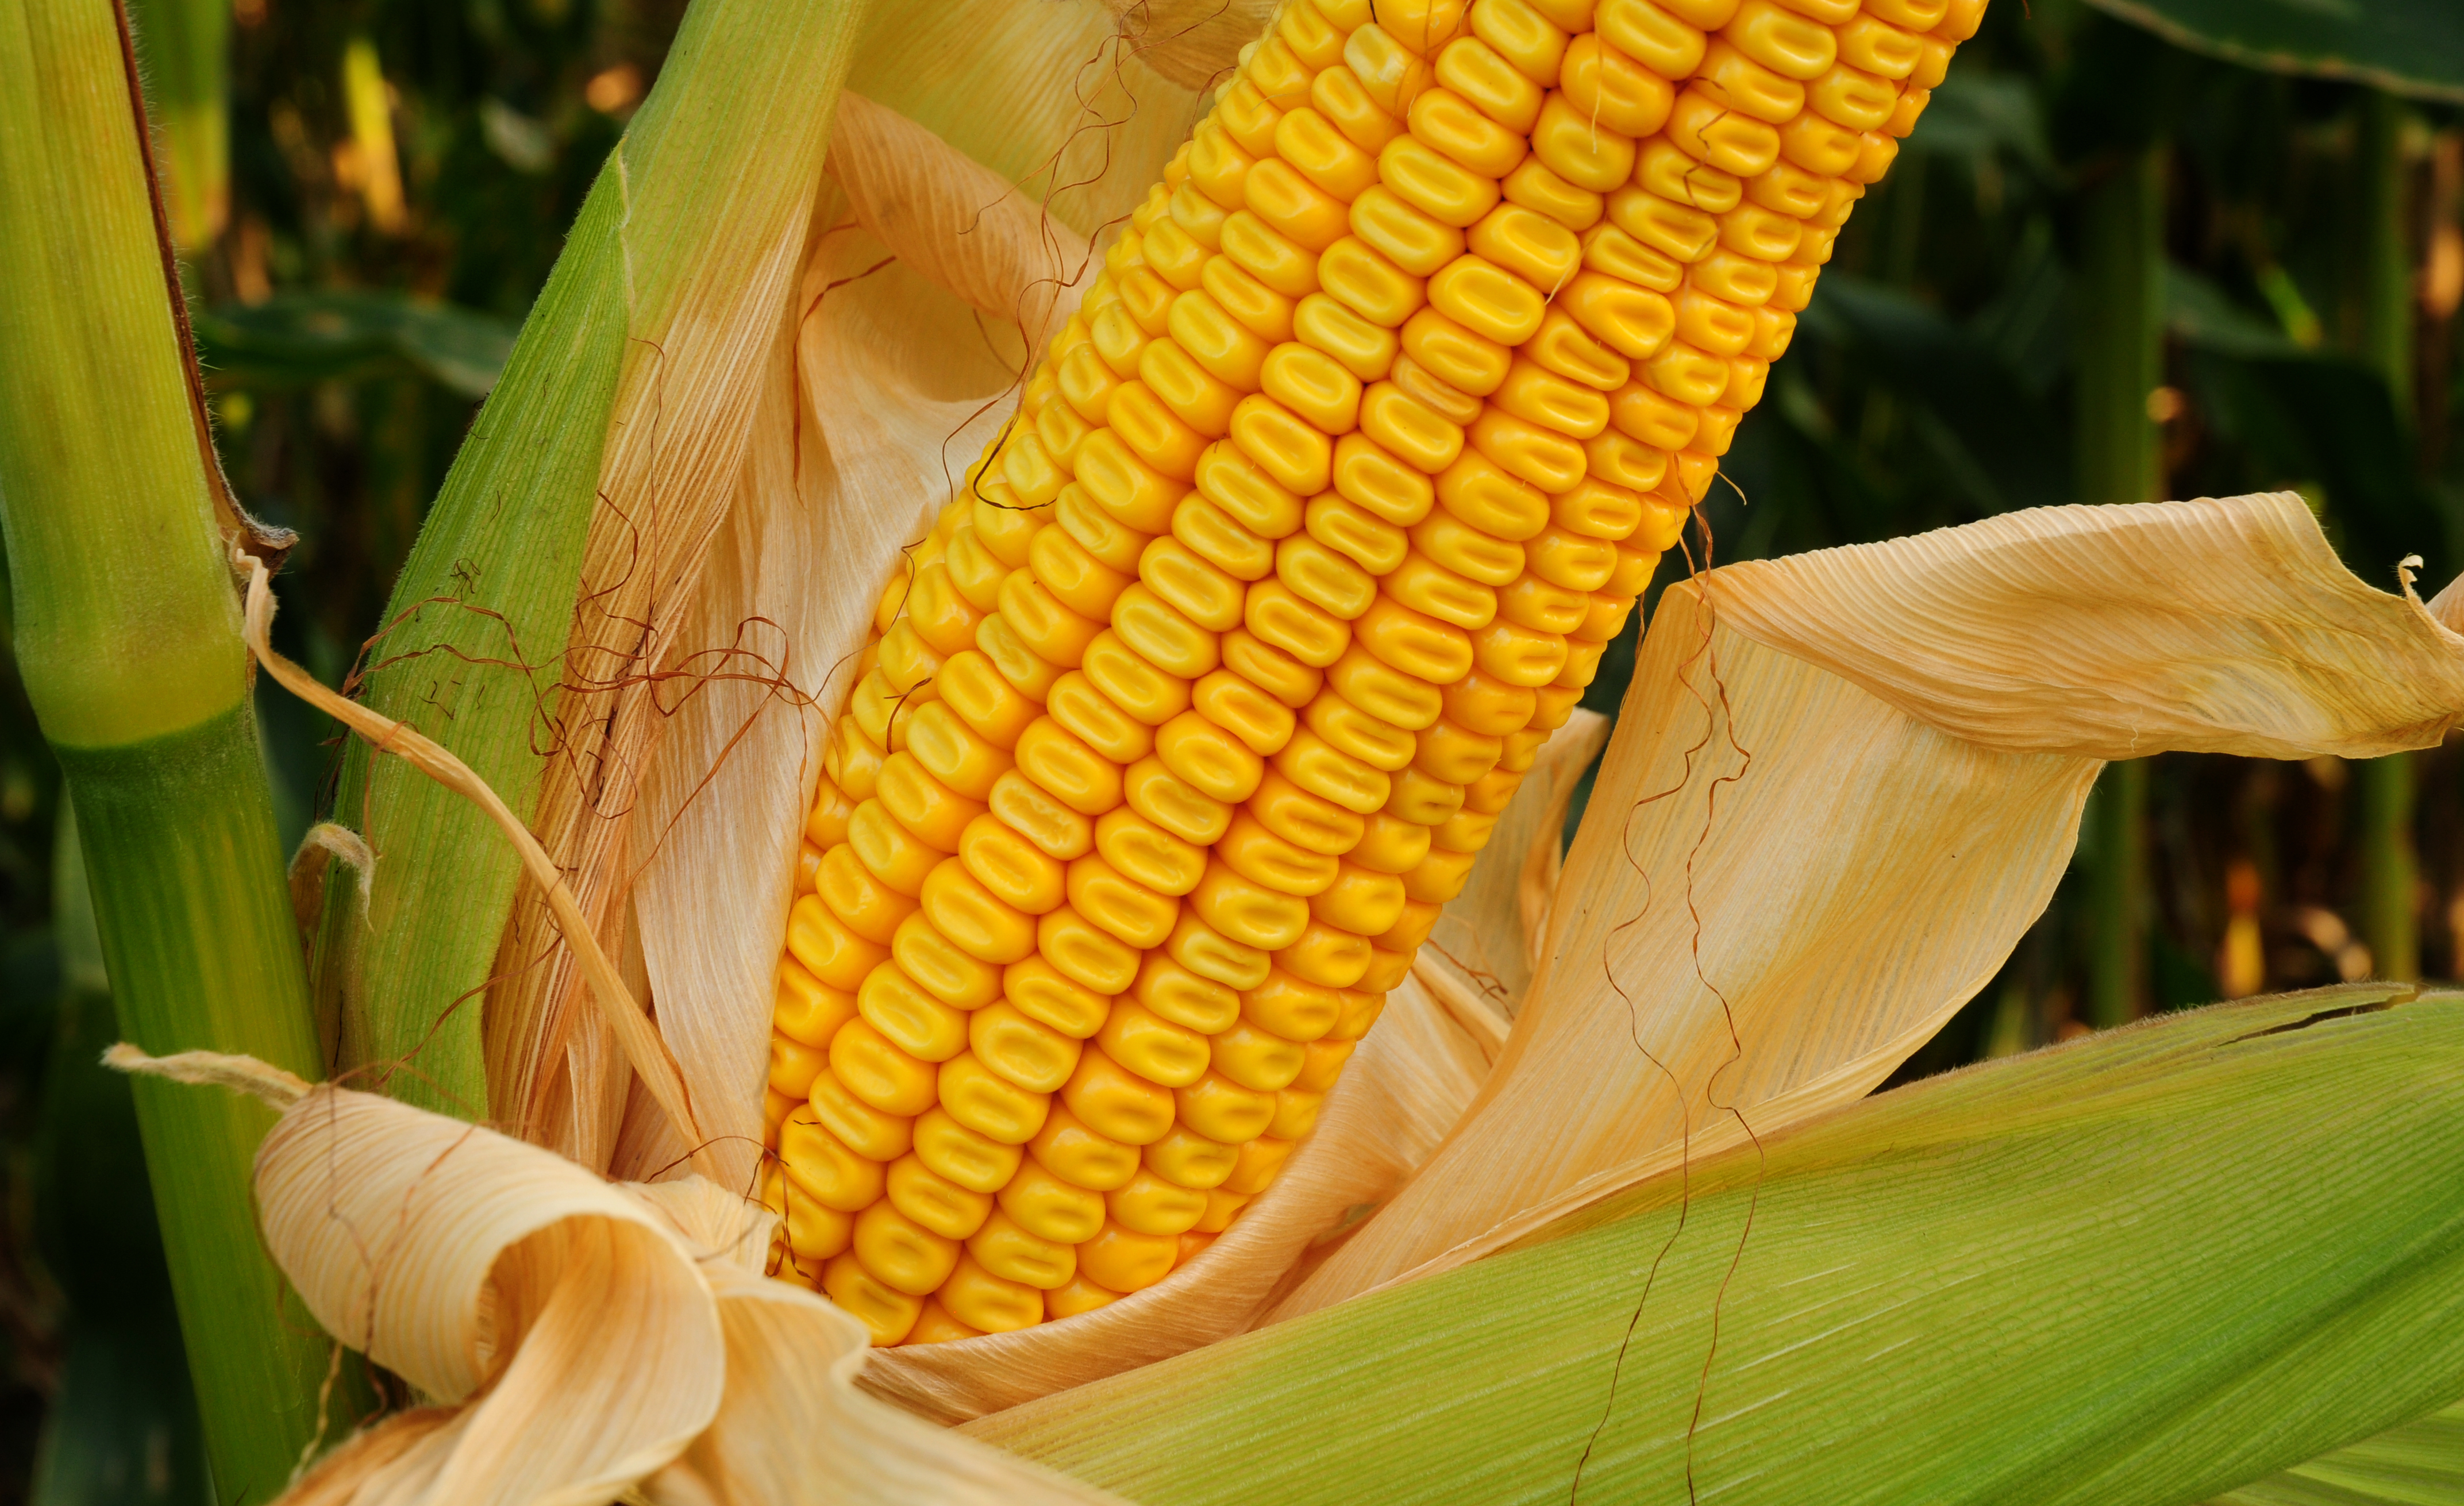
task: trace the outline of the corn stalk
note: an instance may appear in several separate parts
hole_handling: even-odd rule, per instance
[[[2351,312],[2348,342],[2358,356],[2387,382],[2396,413],[2409,420],[2413,410],[2413,297],[2411,259],[2408,250],[2403,134],[2408,109],[2393,95],[2372,89],[2364,96],[2356,155],[2353,266],[2348,273]],[[2380,976],[2419,977],[2418,860],[2413,831],[2418,768],[2411,754],[2396,754],[2364,763],[2358,770],[2361,875],[2360,928]]]
[[[112,9],[66,0],[11,0],[0,8],[0,340],[18,356],[0,366],[0,504],[17,615],[15,648],[30,696],[73,792],[100,940],[122,1036],[156,1051],[204,1047],[249,1052],[306,1077],[322,1075],[252,707],[225,540],[240,521],[225,507],[189,374],[160,207],[152,195],[128,35]],[[320,1430],[319,1400],[336,1351],[285,1314],[281,1281],[259,1246],[248,1190],[251,1157],[272,1117],[256,1104],[138,1085],[136,1104],[218,1487],[229,1501],[275,1491]],[[355,1404],[347,1388],[332,1401],[345,1420]]]
[[[2098,504],[2155,501],[2163,489],[2156,436],[2147,409],[2148,395],[2161,380],[2163,152],[2150,147],[2127,153],[2081,195],[2081,265],[2078,281],[2077,469],[2080,499]],[[2108,766],[2094,794],[2083,847],[2088,865],[2089,977],[2086,1018],[2101,1028],[2123,1023],[2145,1011],[2146,929],[2149,896],[2145,840],[2146,764],[2131,759]]]

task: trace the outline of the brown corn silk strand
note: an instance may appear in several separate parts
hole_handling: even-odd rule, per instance
[[[1122,235],[1026,386],[1019,411],[885,590],[805,826],[772,1044],[767,1198],[784,1215],[774,1268],[854,1310],[881,1343],[958,1339],[1095,1310],[1195,1258],[1271,1182],[1553,729],[1564,724],[1762,386],[1855,200],[1885,170],[1983,0],[1287,0]]]

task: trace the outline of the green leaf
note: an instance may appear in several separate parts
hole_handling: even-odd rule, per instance
[[[229,128],[229,33],[233,7],[226,0],[127,0],[126,13],[141,65],[147,106],[158,135],[156,160],[167,227],[183,253],[202,253],[209,250],[228,218],[230,165]]]
[[[2464,1499],[2464,1402],[2216,1498],[2209,1506],[2451,1506]]]
[[[981,1420],[972,1431],[1153,1506],[1203,1502],[1704,1501],[1838,1506],[2167,1506],[2196,1501],[2424,1413],[2464,1387],[2464,996],[2387,1006],[2393,987],[2378,984],[2214,1007],[1923,1081],[1608,1201],[1488,1259]]]
[[[277,294],[259,305],[227,304],[199,314],[194,321],[200,359],[209,375],[277,387],[381,375],[407,366],[466,398],[483,398],[493,388],[514,346],[517,326],[495,316],[395,294],[341,290]]]
[[[397,583],[363,688],[367,703],[451,747],[516,812],[529,815],[560,735],[555,722],[566,675],[605,671],[564,662],[606,443],[627,363],[657,362],[680,303],[714,270],[749,269],[765,251],[744,229],[813,191],[830,110],[855,35],[849,1],[775,8],[745,0],[703,0],[692,9],[648,100],[599,177],[495,390],[473,424]],[[352,881],[330,884],[319,949],[319,1003],[340,1011],[344,1062],[396,1067],[390,1090],[423,1106],[474,1118],[489,1113],[480,1003],[492,976],[519,871],[515,855],[482,812],[395,759],[376,760],[357,743],[348,751],[335,809],[382,855],[365,908]]]
[[[2058,426],[1987,343],[1906,293],[1849,273],[1832,273],[1820,280],[1803,320],[1822,338],[1849,342],[1866,359],[1874,378],[1913,397],[1929,418],[1928,437],[1979,514],[2069,501],[2069,462]]]
[[[2150,30],[2181,46],[2243,64],[2275,71],[2362,80],[2399,94],[2431,98],[2464,99],[2464,9],[2448,0],[2089,0],[2092,5]]]

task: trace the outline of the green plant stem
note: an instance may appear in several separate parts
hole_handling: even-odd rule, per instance
[[[2157,431],[2148,415],[2148,397],[2162,379],[2162,226],[2165,162],[2160,148],[2133,152],[2081,193],[2080,262],[2077,283],[2077,468],[2081,502],[2132,503],[2155,500],[2163,490]],[[2087,846],[2089,958],[2086,1019],[2102,1029],[2145,1014],[2147,895],[2145,762],[2129,761],[2109,766],[2097,788]]]
[[[2386,381],[2400,420],[2412,415],[2414,315],[2411,258],[2408,251],[2403,136],[2408,111],[2393,96],[2373,89],[2364,97],[2357,148],[2352,302],[2348,345]],[[2357,771],[2361,869],[2360,928],[2380,976],[2408,979],[2419,977],[2418,862],[2413,826],[2419,765],[2410,754],[2395,754],[2360,764]]]
[[[2086,817],[2088,976],[2084,1018],[2093,1027],[2108,1030],[2145,1014],[2148,893],[2146,853],[2147,759],[2108,764],[2094,791]]]
[[[68,1299],[64,1358],[36,1449],[29,1500],[40,1506],[193,1506],[209,1489],[203,1443],[128,1078],[103,1067],[100,1053],[120,1037],[74,814],[64,806],[55,849],[54,932],[64,979],[42,1092],[34,1183],[35,1225],[46,1263]]]
[[[97,923],[122,1036],[156,1054],[198,1047],[253,1055],[305,1077],[322,1076],[248,690],[236,597],[216,525],[140,140],[141,119],[114,8],[78,0],[0,0],[0,523],[8,546],[19,671],[76,802]],[[148,1081],[136,1086],[137,1111],[217,1487],[224,1501],[269,1500],[313,1438],[333,1347],[282,1303],[280,1279],[259,1245],[249,1189],[253,1154],[272,1116],[223,1095]],[[345,1424],[359,1412],[356,1392],[331,1399]]]
[[[195,1048],[249,1054],[312,1079],[321,1075],[253,712],[245,703],[197,727],[143,743],[99,750],[55,744],[74,797],[122,1036],[155,1055]],[[319,1393],[333,1358],[331,1343],[284,1304],[280,1277],[263,1252],[254,1224],[250,1178],[254,1150],[275,1115],[244,1095],[199,1091],[148,1079],[134,1083],[139,1120],[222,1500],[269,1500],[318,1431]],[[344,1421],[357,1414],[348,1391],[335,1401]]]

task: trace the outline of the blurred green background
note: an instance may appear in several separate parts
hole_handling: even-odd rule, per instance
[[[2365,17],[2290,0],[1997,0],[1884,183],[1861,206],[1705,511],[1720,562],[1883,538],[2035,505],[2298,490],[2360,576],[2392,589],[2397,560],[2418,553],[2427,592],[2464,567],[2464,392],[2453,319],[2464,291],[2464,20],[2453,0],[2374,0]],[[603,158],[655,76],[683,0],[130,0],[225,464],[245,505],[302,539],[281,579],[277,644],[335,686],[350,676],[422,517]],[[2348,976],[2464,974],[2464,751],[2455,745],[2376,766],[2180,755],[2115,767],[2100,786],[2071,875],[2009,965],[1903,1076],[2017,1051],[2151,1012]],[[111,1016],[55,772],[9,660],[0,657],[0,1504],[203,1500],[196,1434],[124,1088],[93,1066]],[[275,691],[259,701],[276,804],[291,842],[330,801],[339,748],[324,721]],[[1612,713],[1632,663],[1630,643],[1612,651],[1590,703]]]

